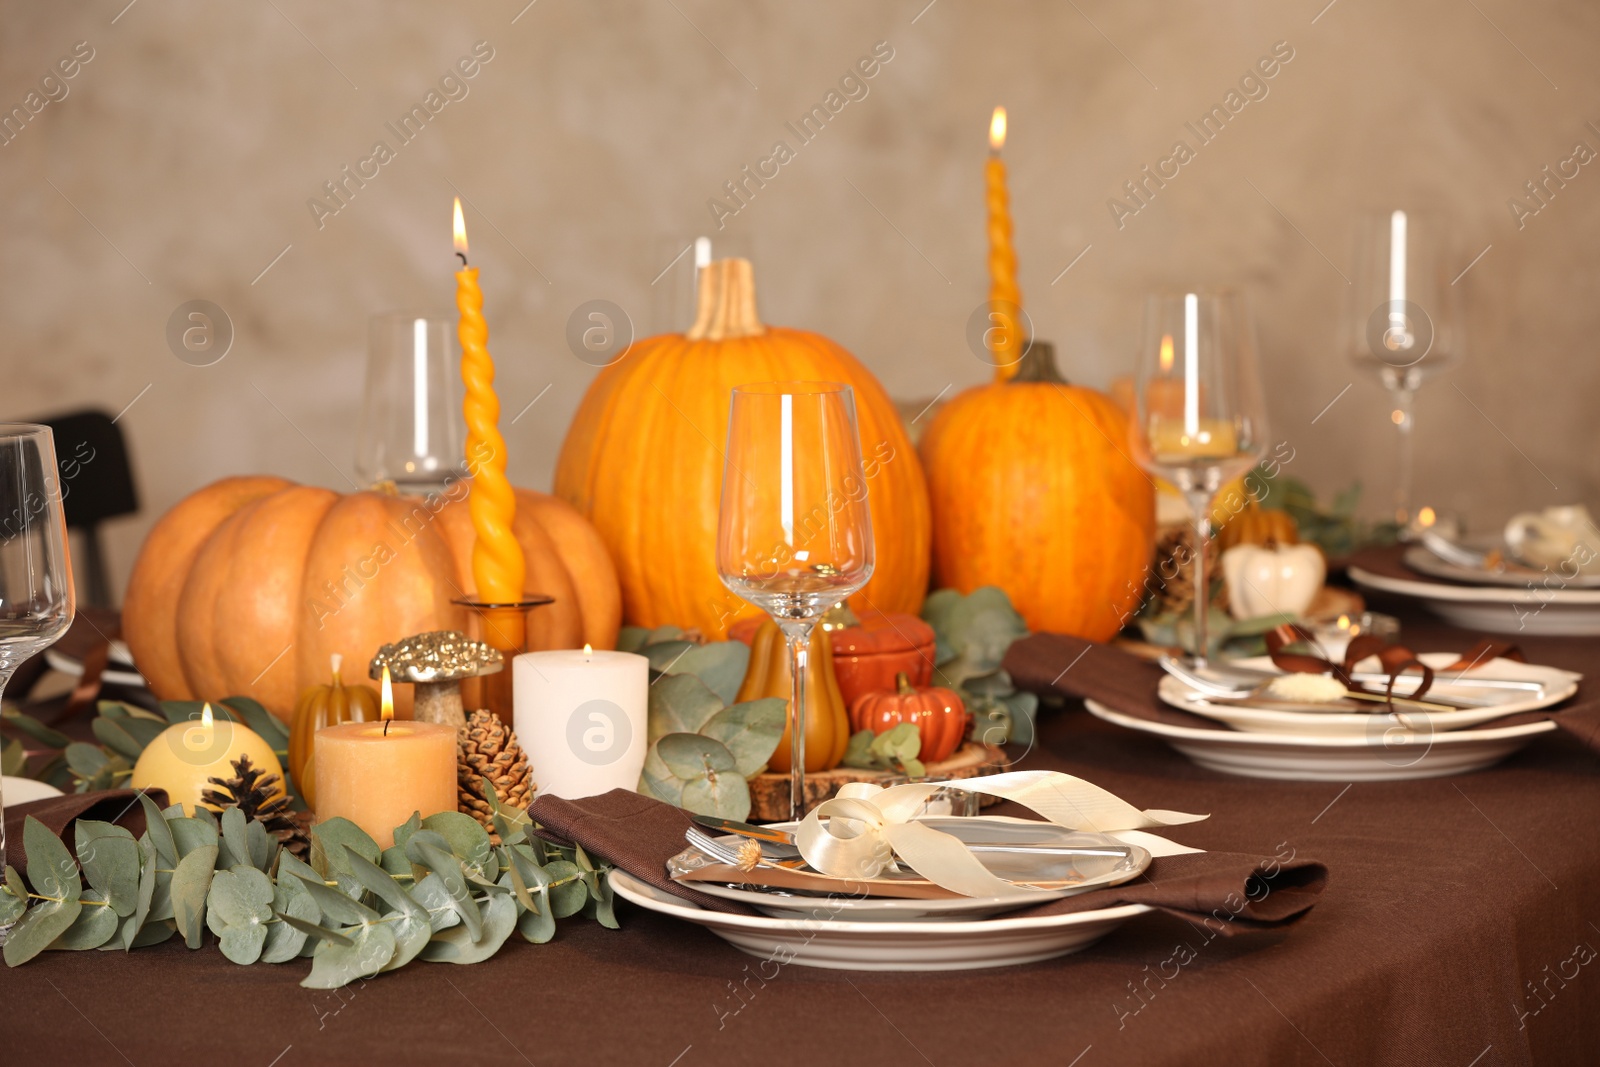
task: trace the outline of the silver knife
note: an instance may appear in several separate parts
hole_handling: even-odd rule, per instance
[[[1126,859],[1132,853],[1128,847],[1106,846],[1096,847],[1056,845],[1041,843],[967,844],[968,849],[975,853],[991,854],[995,853],[1082,857],[1100,856]],[[702,826],[754,839],[773,847],[770,851],[775,855],[799,855],[792,833],[771,827],[764,827],[712,816],[692,814],[691,819]]]

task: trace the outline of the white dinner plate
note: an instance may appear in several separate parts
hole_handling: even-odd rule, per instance
[[[1119,713],[1093,700],[1084,701],[1090,713],[1105,721],[1163,739],[1198,765],[1225,773],[1268,779],[1343,782],[1423,779],[1469,773],[1492,765],[1524,747],[1533,737],[1558,729],[1555,723],[1547,720],[1512,726],[1425,734],[1386,727],[1379,721],[1371,733],[1358,737],[1255,732],[1171,725]]]
[[[1574,695],[1582,675],[1545,666],[1499,661],[1468,672],[1450,673],[1443,670],[1460,657],[1454,653],[1423,653],[1417,657],[1436,671],[1434,684],[1423,698],[1459,696],[1498,701],[1491,707],[1432,712],[1404,707],[1400,717],[1392,716],[1375,703],[1371,712],[1273,710],[1210,701],[1177,678],[1167,674],[1158,685],[1158,694],[1165,704],[1219,721],[1242,731],[1307,735],[1360,737],[1397,730],[1426,734],[1461,729],[1517,713],[1552,706]],[[1474,674],[1541,682],[1542,688],[1536,693],[1523,690],[1476,688],[1469,684]],[[1237,666],[1264,671],[1277,671],[1269,657],[1256,657],[1237,661]],[[1397,685],[1398,696],[1414,687],[1410,676]],[[1357,666],[1377,668],[1375,658]]]
[[[987,866],[1004,877],[1054,879],[1076,876],[1082,879],[1071,886],[1037,891],[1026,897],[962,897],[951,899],[903,899],[883,897],[827,896],[752,890],[722,883],[692,881],[684,885],[713,896],[744,903],[769,916],[780,918],[826,918],[856,922],[920,922],[983,918],[1129,881],[1141,875],[1151,862],[1151,853],[1141,846],[1122,842],[1108,835],[1080,832],[1042,821],[997,816],[933,817],[920,820],[931,827],[974,841],[989,843],[1045,843],[1091,847],[1104,844],[1129,848],[1128,858],[1097,857],[1052,860],[1049,869],[1007,869],[1006,861],[1016,862],[1015,858],[997,854],[984,857]],[[736,835],[722,835],[720,839],[735,844],[741,841]],[[792,830],[795,823],[775,824],[776,829]],[[689,849],[691,860],[704,859],[698,851]]]
[[[1423,574],[1453,582],[1482,586],[1496,586],[1526,589],[1530,580],[1538,587],[1547,576],[1569,589],[1600,589],[1600,575],[1588,574],[1576,574],[1569,578],[1557,573],[1527,566],[1499,571],[1492,571],[1482,567],[1467,567],[1445,561],[1422,545],[1414,545],[1406,550],[1402,558],[1405,565]],[[1489,544],[1468,542],[1468,547],[1484,549],[1497,548],[1509,558],[1509,554],[1502,541]]]
[[[62,791],[47,783],[29,778],[13,776],[4,776],[0,781],[0,797],[6,805],[12,806],[37,800],[61,796]]]
[[[1561,636],[1600,636],[1600,589],[1581,589],[1562,585],[1558,576],[1520,588],[1457,585],[1426,579],[1405,579],[1376,574],[1354,564],[1347,569],[1350,579],[1363,587],[1416,600],[1441,618],[1461,628],[1495,633]]]
[[[945,971],[1008,966],[1050,959],[1082,949],[1104,937],[1130,918],[1153,910],[1143,904],[1130,904],[1074,914],[942,922],[849,922],[736,915],[711,911],[642,882],[618,869],[608,875],[616,895],[647,909],[702,926],[740,950],[753,956],[810,967],[872,971]]]
[[[104,683],[133,687],[146,687],[146,681],[134,667],[131,652],[124,641],[117,639],[110,641],[110,652],[108,666],[101,675]],[[51,647],[45,653],[45,660],[51,669],[73,677],[81,677],[84,672],[83,661]]]

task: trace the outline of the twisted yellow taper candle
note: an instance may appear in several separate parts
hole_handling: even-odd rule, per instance
[[[523,552],[514,535],[515,495],[505,473],[507,456],[505,442],[498,429],[499,403],[494,387],[494,364],[487,347],[487,330],[476,268],[466,267],[457,272],[458,335],[462,351],[461,372],[465,388],[464,417],[467,432],[466,455],[473,482],[468,506],[476,536],[471,560],[477,600],[493,603],[513,603],[523,600],[526,566]],[[457,201],[458,249],[465,253],[465,237]]]
[[[1022,298],[1017,278],[1018,271],[1016,255],[1012,241],[1012,225],[1006,181],[1006,167],[999,154],[1005,140],[1006,120],[1004,109],[996,107],[991,124],[991,152],[986,168],[987,229],[989,248],[988,264],[991,277],[990,303],[1006,305],[1004,309],[991,309],[991,314],[1020,314]],[[1021,354],[1024,328],[1022,322],[996,322],[992,317],[987,335],[996,369],[996,381],[1006,381],[1015,375]]]

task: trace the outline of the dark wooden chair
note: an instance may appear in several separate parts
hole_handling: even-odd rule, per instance
[[[80,606],[113,608],[115,600],[109,585],[99,527],[105,520],[138,512],[138,498],[124,436],[109,414],[98,410],[85,410],[38,419],[53,430],[66,524],[70,531],[80,531],[83,567],[76,586]]]

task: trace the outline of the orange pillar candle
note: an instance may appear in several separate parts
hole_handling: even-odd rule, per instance
[[[520,602],[524,596],[525,559],[513,532],[515,497],[506,475],[507,455],[504,440],[498,429],[499,403],[494,388],[494,363],[487,347],[488,330],[482,311],[483,300],[476,269],[467,265],[467,239],[459,197],[454,202],[454,245],[464,267],[456,273],[459,341],[462,349],[461,372],[465,388],[464,419],[467,432],[466,456],[473,483],[468,506],[476,537],[472,554],[472,573],[478,601],[501,604]]]
[[[1007,188],[1006,168],[1000,154],[1006,138],[1006,113],[1004,107],[996,107],[991,120],[990,137],[991,150],[986,169],[987,226],[989,246],[990,302],[1009,306],[991,313],[1020,315],[1022,297],[1017,279],[1017,260],[1012,241],[1012,225]],[[1022,350],[1022,325],[1020,321],[995,323],[992,319],[988,342],[996,364],[996,380],[1006,381],[1015,375]]]
[[[394,829],[406,822],[415,811],[424,817],[443,811],[457,811],[457,729],[450,725],[409,721],[394,721],[391,683],[387,667],[382,676],[381,721],[349,722],[323,728],[313,736],[318,820],[343,817],[357,824],[383,848],[392,846]]]

